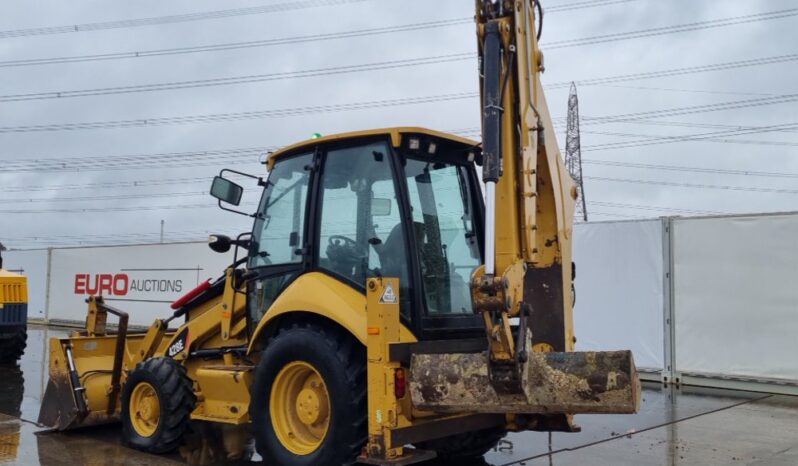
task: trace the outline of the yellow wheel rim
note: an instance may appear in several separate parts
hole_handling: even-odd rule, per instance
[[[297,455],[307,455],[315,451],[322,443],[327,433],[330,419],[330,403],[328,391],[320,374],[314,367],[305,362],[295,361],[284,367],[278,374],[273,383],[270,400],[270,413],[272,425],[279,440],[286,449]]]
[[[146,382],[141,382],[135,386],[130,398],[129,407],[130,419],[132,426],[138,435],[142,437],[149,437],[153,435],[158,428],[160,417],[160,402],[157,393],[152,385]]]

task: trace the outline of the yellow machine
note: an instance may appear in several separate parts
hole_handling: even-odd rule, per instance
[[[127,332],[127,314],[104,304],[101,297],[91,297],[86,329],[68,338],[50,340],[50,377],[39,421],[61,429],[121,420],[125,443],[148,452],[167,452],[184,444],[190,424],[215,429],[228,457],[239,457],[250,433],[266,464],[316,466],[348,464],[406,465],[438,456],[450,459],[482,456],[508,431],[574,431],[573,413],[633,413],[639,408],[639,381],[630,351],[573,352],[571,234],[576,189],[561,160],[539,76],[544,67],[535,29],[541,10],[537,1],[476,1],[476,16],[481,68],[483,143],[420,128],[390,128],[321,137],[284,148],[268,156],[268,180],[223,169],[210,189],[223,209],[235,211],[244,190],[224,175],[251,176],[264,189],[251,232],[235,238],[211,236],[210,247],[219,253],[235,248],[237,258],[219,281],[207,282],[173,305],[174,315],[154,323],[145,334]],[[108,331],[108,313],[119,316],[118,331]],[[184,315],[185,323],[170,331],[169,324]]]
[[[25,351],[27,336],[27,311],[28,301],[27,278],[23,275],[11,272],[3,268],[2,251],[6,249],[0,243],[0,364],[15,364]]]

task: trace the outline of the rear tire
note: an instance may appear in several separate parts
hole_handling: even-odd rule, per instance
[[[15,326],[10,328],[6,327],[0,327],[0,334],[5,334],[6,336],[0,338],[0,364],[7,365],[15,364],[22,356],[26,347],[27,335],[27,331],[26,326]]]
[[[332,466],[353,464],[367,439],[366,378],[365,348],[347,333],[334,327],[307,323],[295,323],[280,329],[268,343],[257,368],[251,392],[250,416],[253,423],[256,449],[269,466]],[[313,413],[301,411],[306,394],[312,397]],[[291,389],[292,384],[298,388]]]
[[[419,449],[436,451],[439,459],[445,463],[459,464],[462,460],[471,460],[480,458],[493,449],[506,434],[505,430],[493,428],[474,432],[468,432],[425,442],[420,442],[416,445]]]
[[[149,358],[138,364],[128,377],[123,388],[121,411],[123,439],[126,444],[136,449],[152,453],[166,453],[174,450],[180,445],[189,426],[190,415],[194,408],[196,400],[193,390],[193,384],[187,375],[184,367],[176,361],[167,357]]]

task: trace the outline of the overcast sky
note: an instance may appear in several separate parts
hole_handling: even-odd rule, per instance
[[[38,0],[0,3],[0,241],[13,248],[116,241],[157,242],[162,219],[167,240],[199,239],[214,231],[231,232],[249,230],[249,219],[220,211],[206,193],[212,176],[225,167],[262,174],[257,153],[132,158],[128,156],[279,146],[320,134],[384,126],[419,125],[478,137],[479,110],[476,98],[468,97],[427,103],[329,111],[329,106],[477,92],[476,58],[475,47],[474,24],[458,22],[415,30],[216,51],[83,62],[14,66],[10,61],[147,51],[341,33],[473,17],[473,0],[339,0],[281,1],[140,0],[135,2]],[[798,210],[798,120],[795,58],[776,63],[664,77],[579,85],[585,187],[591,221],[681,215]],[[708,28],[701,23],[691,31],[571,46],[565,41],[788,10],[798,7],[794,0],[544,0],[546,70],[543,83],[554,84],[768,58],[798,53],[798,17],[796,11],[733,20],[736,24]],[[325,69],[426,58],[425,64],[375,70],[182,89],[52,98],[50,92],[77,91]],[[272,5],[259,14],[163,24],[50,34],[8,32],[25,29],[155,17]],[[316,107],[328,110],[244,119],[165,122],[157,119]],[[554,118],[566,117],[568,87],[554,86],[546,92]],[[671,116],[644,115],[607,124],[602,117],[675,109]],[[791,125],[774,131],[732,134],[739,128]],[[748,101],[722,111],[683,108]],[[664,139],[718,132],[701,141]],[[81,129],[65,125],[100,122],[104,128]],[[586,3],[607,3],[599,6],[571,9],[561,7]],[[707,168],[711,171],[669,170],[665,167]],[[727,173],[722,170],[764,172],[772,175]],[[124,123],[117,122],[147,119],[156,124]],[[285,4],[304,7],[279,12]]]

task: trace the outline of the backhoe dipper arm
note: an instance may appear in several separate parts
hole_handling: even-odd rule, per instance
[[[573,351],[573,339],[571,301],[571,247],[572,219],[576,189],[562,161],[540,81],[543,63],[535,27],[535,9],[542,13],[539,2],[531,0],[503,1],[477,0],[476,5],[481,73],[483,168],[486,196],[484,267],[476,269],[472,277],[474,312],[483,314],[490,346],[490,378],[497,391],[508,394],[521,393],[521,367],[526,361],[529,351]],[[521,316],[521,329],[516,342],[512,333],[509,318]]]

